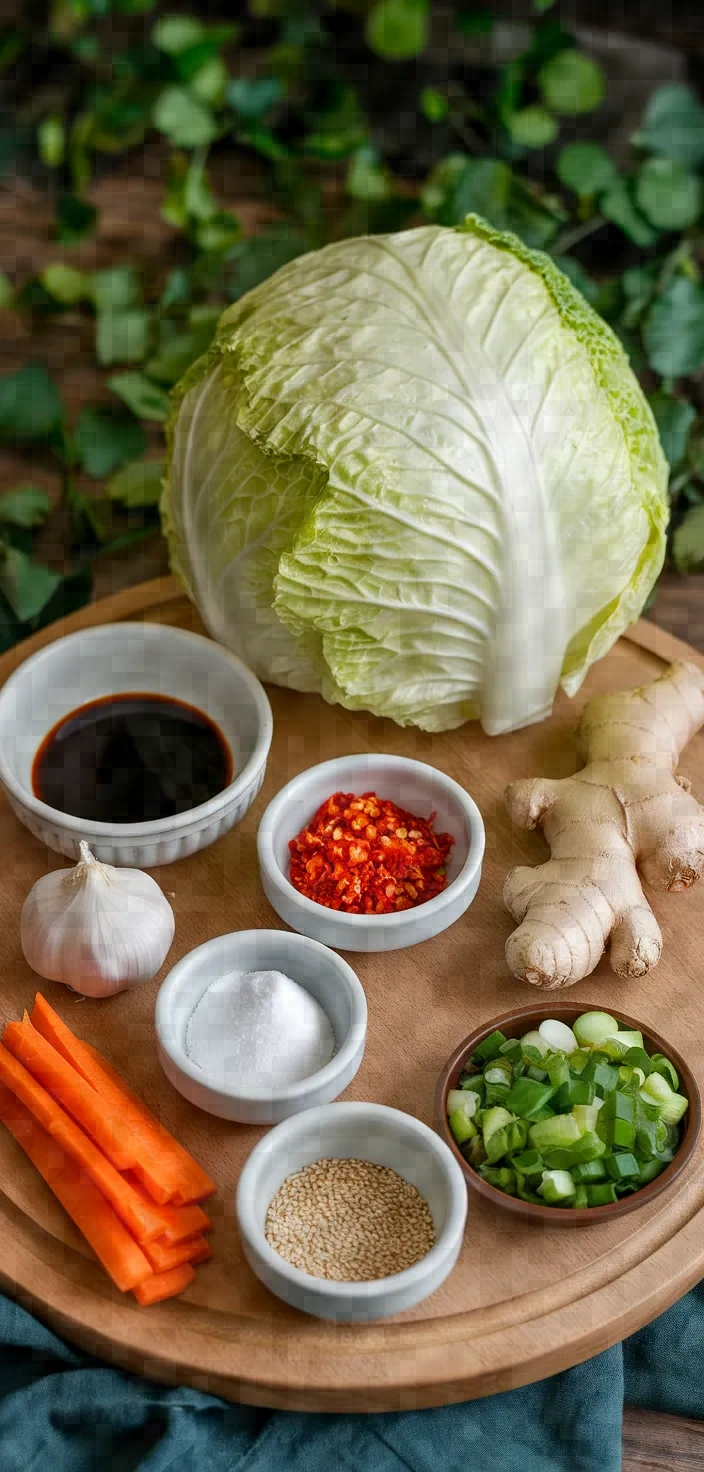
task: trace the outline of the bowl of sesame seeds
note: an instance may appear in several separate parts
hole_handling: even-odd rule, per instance
[[[475,802],[459,783],[431,765],[395,755],[362,753],[321,763],[290,780],[272,800],[261,819],[258,835],[258,856],[262,886],[273,909],[291,928],[330,947],[350,951],[389,951],[426,941],[452,925],[469,907],[479,887],[484,849],[484,824]]]
[[[271,1292],[302,1312],[339,1322],[367,1321],[382,1318],[413,1306],[436,1290],[452,1271],[461,1247],[467,1211],[467,1194],[462,1171],[448,1146],[420,1120],[392,1108],[372,1103],[334,1103],[295,1115],[270,1131],[253,1150],[242,1171],[237,1187],[236,1212],[248,1265]]]

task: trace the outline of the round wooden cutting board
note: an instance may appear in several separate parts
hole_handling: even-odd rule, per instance
[[[57,984],[39,983],[22,958],[18,918],[24,897],[39,875],[65,862],[32,839],[0,797],[0,968],[3,1023],[30,1007],[38,985],[74,1031],[100,1048],[218,1181],[218,1195],[208,1206],[214,1221],[214,1255],[185,1296],[145,1311],[116,1291],[5,1129],[0,1126],[0,1284],[72,1341],[135,1371],[253,1404],[304,1410],[361,1411],[427,1407],[503,1390],[570,1367],[641,1327],[689,1289],[704,1273],[704,1138],[682,1178],[651,1205],[609,1224],[577,1230],[527,1225],[471,1194],[463,1253],[455,1271],[440,1290],[413,1310],[370,1326],[334,1326],[291,1310],[261,1287],[243,1260],[234,1213],[234,1191],[240,1168],[263,1130],[213,1119],[186,1103],[168,1084],[157,1063],[152,1017],[160,977],[143,989],[105,1001],[81,1000]],[[176,911],[176,938],[165,969],[206,938],[233,930],[281,925],[261,893],[254,836],[266,803],[289,777],[320,760],[357,751],[389,751],[426,760],[463,783],[479,804],[487,829],[486,861],[479,895],[467,914],[441,937],[403,952],[347,956],[363,983],[370,1007],[367,1055],[345,1098],[374,1100],[406,1110],[431,1123],[435,1079],[454,1046],[481,1022],[539,995],[507,974],[503,945],[512,925],[500,899],[505,872],[516,863],[537,863],[547,854],[541,835],[513,832],[501,799],[507,781],[523,775],[568,775],[576,766],[572,730],[577,712],[590,694],[650,680],[671,658],[700,656],[642,622],[593,670],[576,702],[560,697],[550,721],[504,737],[487,738],[476,724],[436,737],[326,705],[319,699],[271,688],[275,735],[264,789],[243,823],[206,851],[154,873]],[[686,1055],[704,1090],[704,885],[689,893],[656,897],[655,907],[665,940],[662,963],[647,979],[629,984],[615,980],[606,962],[570,992],[570,1000],[626,1012],[649,1023]],[[144,619],[200,629],[197,616],[173,579],[163,579],[115,596],[49,629],[0,658],[0,682],[32,651],[70,630],[115,620]],[[704,735],[687,747],[680,767],[704,795]]]

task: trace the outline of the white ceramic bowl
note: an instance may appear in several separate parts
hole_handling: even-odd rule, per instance
[[[434,1132],[414,1117],[383,1105],[371,1103],[338,1103],[298,1115],[271,1131],[253,1150],[241,1173],[237,1189],[236,1208],[245,1254],[254,1273],[272,1292],[303,1312],[341,1322],[378,1319],[407,1309],[434,1292],[453,1270],[461,1247],[467,1211],[467,1192],[461,1168],[446,1144]],[[270,1201],[285,1178],[305,1166],[324,1158],[360,1158],[391,1168],[418,1189],[429,1205],[436,1231],[436,1242],[430,1252],[410,1269],[378,1280],[349,1283],[314,1277],[288,1264],[265,1240],[265,1220]]]
[[[437,935],[457,920],[471,904],[480,883],[485,838],[483,821],[475,802],[458,783],[431,765],[392,755],[360,754],[327,761],[303,772],[284,786],[265,810],[258,832],[258,852],[261,880],[268,900],[280,918],[297,931],[336,948],[351,951],[388,951],[413,945]],[[450,832],[455,840],[447,868],[447,886],[440,895],[414,908],[382,916],[355,915],[331,910],[301,894],[289,881],[289,842],[309,823],[319,806],[337,790],[360,795],[370,790],[422,818],[435,812],[435,832]]]
[[[0,689],[0,780],[15,813],[37,838],[54,850],[77,859],[80,841],[85,839],[101,862],[147,868],[175,861],[209,845],[241,820],[259,791],[264,777],[274,724],[268,699],[259,681],[239,659],[208,638],[165,625],[146,622],[124,622],[87,629],[57,640],[26,660]],[[56,723],[86,703],[104,696],[135,691],[181,699],[203,711],[221,730],[231,750],[234,766],[233,782],[206,802],[181,814],[142,823],[116,824],[89,821],[55,810],[32,792],[31,775],[33,760],[42,741]]]
[[[347,1087],[359,1069],[365,1046],[367,1018],[366,996],[354,970],[336,954],[313,940],[289,932],[265,929],[230,933],[216,938],[194,949],[171,970],[158,992],[155,1019],[159,1060],[170,1082],[189,1101],[207,1112],[229,1120],[259,1124],[277,1123],[294,1114],[333,1100]],[[291,977],[317,1000],[332,1024],[337,1049],[330,1063],[306,1079],[284,1088],[260,1089],[238,1087],[236,1077],[228,1089],[208,1083],[207,1076],[185,1053],[187,1021],[210,983],[229,971],[278,970]]]

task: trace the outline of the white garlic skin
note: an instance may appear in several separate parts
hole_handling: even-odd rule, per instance
[[[65,984],[91,998],[103,998],[148,982],[159,970],[172,943],[175,926],[173,910],[157,883],[141,870],[104,865],[94,858],[85,842],[80,843],[81,858],[75,868],[54,871],[39,879],[24,901],[20,925],[22,950],[29,966],[44,978]]]

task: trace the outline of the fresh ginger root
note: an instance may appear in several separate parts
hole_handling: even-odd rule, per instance
[[[526,829],[542,827],[552,856],[538,868],[520,866],[508,873],[503,900],[518,926],[506,942],[506,958],[513,975],[547,990],[569,986],[593,971],[610,939],[610,965],[619,977],[640,977],[659,962],[662,946],[661,931],[643,892],[639,875],[649,887],[677,891],[693,885],[704,864],[704,810],[690,793],[690,782],[674,773],[682,749],[704,722],[704,673],[691,663],[679,662],[669,666],[662,676],[642,688],[595,697],[586,705],[577,728],[578,753],[586,764],[575,776],[562,780],[532,779],[513,782],[504,795],[513,822]]]

